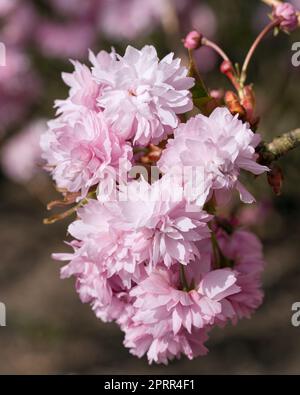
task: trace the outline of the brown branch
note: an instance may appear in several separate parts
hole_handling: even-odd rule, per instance
[[[294,130],[284,134],[281,136],[276,138],[271,142],[260,145],[259,152],[260,157],[259,160],[262,163],[269,164],[272,162],[277,160],[283,156],[287,153],[300,145],[300,128]]]

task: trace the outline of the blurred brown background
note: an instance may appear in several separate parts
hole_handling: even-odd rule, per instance
[[[265,302],[251,320],[244,320],[235,327],[214,330],[207,345],[210,350],[208,356],[190,362],[185,359],[173,362],[168,366],[148,366],[145,359],[140,360],[130,355],[122,345],[122,334],[114,324],[104,324],[97,320],[88,305],[81,304],[75,292],[73,280],[59,280],[59,263],[51,260],[51,252],[66,251],[63,241],[66,236],[67,221],[49,226],[42,225],[42,219],[49,214],[44,207],[55,195],[50,183],[44,175],[38,173],[22,185],[2,173],[0,180],[0,301],[7,305],[7,327],[0,327],[1,373],[39,374],[43,373],[158,374],[226,374],[283,373],[300,374],[300,329],[291,325],[291,305],[300,300],[300,215],[299,211],[300,185],[300,152],[299,148],[280,161],[285,177],[282,196],[275,197],[263,177],[257,180],[249,179],[249,187],[264,204],[252,209],[238,212],[242,222],[249,224],[264,241],[267,265],[264,277]],[[196,20],[187,19],[177,25],[172,12],[166,23],[160,23],[130,39],[112,37],[101,32],[91,47],[95,50],[107,49],[113,44],[121,53],[128,43],[139,47],[147,43],[155,43],[161,55],[172,49],[179,54],[184,53],[179,40],[188,31],[190,24],[197,24],[200,31],[203,25],[208,32],[236,61],[241,62],[249,46],[263,25],[269,10],[258,1],[226,0],[186,1],[183,11],[176,1],[171,1],[173,12],[194,15],[198,6],[204,7]],[[292,43],[300,40],[300,33],[289,35],[281,34],[276,38],[268,37],[259,48],[250,69],[249,79],[255,83],[261,120],[260,131],[266,140],[300,126],[299,97],[300,69],[291,66]],[[66,91],[60,78],[60,72],[72,69],[64,57],[41,55],[37,49],[29,44],[26,48],[28,56],[34,59],[34,68],[44,82],[40,97],[32,106],[29,113],[8,129],[1,141],[1,145],[18,133],[30,119],[53,117],[52,103],[54,99],[64,97]],[[226,80],[218,72],[219,60],[208,54],[199,52],[199,64],[204,64],[203,76],[211,89],[228,86]],[[57,18],[48,1],[35,1],[30,4],[37,8],[39,15]],[[205,8],[211,12],[203,19]],[[130,17],[125,13],[122,18]]]

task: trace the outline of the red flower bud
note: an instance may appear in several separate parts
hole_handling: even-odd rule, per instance
[[[234,72],[234,69],[232,63],[230,61],[226,60],[224,60],[221,65],[220,68],[221,73],[225,74],[226,75],[230,73],[231,74],[235,73]]]

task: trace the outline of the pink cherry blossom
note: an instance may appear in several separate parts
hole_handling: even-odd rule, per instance
[[[200,32],[206,36],[211,38],[214,37],[217,30],[217,20],[215,12],[212,7],[205,3],[204,2],[200,3],[197,0],[194,5],[187,9],[190,9],[189,16],[190,21],[188,25],[194,29],[200,29]]]
[[[8,127],[10,127],[15,124],[28,114],[31,107],[39,96],[41,88],[41,83],[39,78],[36,74],[32,67],[30,60],[26,54],[18,49],[7,45],[6,50],[6,67],[0,67],[0,115],[1,121],[0,130],[0,134],[4,133]]]
[[[41,145],[43,152],[43,157],[47,162],[47,166],[50,170],[55,181],[58,187],[73,192],[81,191],[82,196],[86,195],[90,187],[98,184],[100,180],[104,177],[105,171],[111,169],[118,169],[120,160],[125,167],[129,166],[129,162],[132,152],[131,148],[128,144],[120,142],[116,135],[107,123],[102,114],[90,111],[72,123],[65,122],[58,118],[50,122],[48,131],[41,138]]]
[[[261,243],[253,234],[237,228],[238,222],[232,219],[226,220],[218,216],[221,207],[228,203],[234,192],[238,191],[242,202],[251,203],[255,199],[241,182],[242,171],[257,175],[268,172],[269,168],[259,163],[257,149],[261,137],[225,107],[216,107],[209,116],[202,115],[194,106],[192,96],[195,80],[172,52],[160,60],[154,46],[147,45],[140,49],[127,46],[124,55],[119,55],[113,47],[110,52],[89,53],[90,66],[71,59],[74,70],[70,73],[63,73],[62,77],[69,90],[65,99],[55,101],[56,117],[49,122],[40,142],[45,168],[50,172],[58,190],[62,192],[66,203],[74,203],[71,209],[51,218],[60,219],[72,213],[77,217],[68,227],[70,253],[53,254],[53,258],[65,262],[61,270],[61,278],[74,278],[81,302],[89,304],[97,317],[104,321],[115,322],[124,333],[124,344],[132,354],[140,357],[147,356],[149,363],[166,363],[183,355],[190,359],[208,353],[205,343],[211,330],[250,316],[260,305],[263,297],[261,279],[264,263]],[[64,24],[47,19],[38,26],[39,35],[36,39],[44,54],[83,56],[89,44],[93,43],[98,27],[111,37],[135,37],[143,31],[149,31],[160,20],[166,28],[165,16],[176,11],[190,20],[200,20],[199,14],[191,15],[188,9],[199,10],[195,1],[163,1],[147,0],[143,6],[136,0],[80,1],[51,0],[50,5],[66,19]],[[198,49],[202,34],[192,31],[183,43],[189,49]],[[291,24],[291,8],[285,7],[279,16],[282,28],[290,31]],[[211,35],[215,32],[214,14],[204,6],[211,29]],[[17,173],[23,173],[11,162],[12,153],[7,149],[7,167]],[[133,19],[130,24],[122,17],[126,13]],[[4,72],[14,74],[13,68]],[[214,97],[220,99],[220,91]]]
[[[217,235],[220,246],[224,255],[234,262],[234,268],[238,273],[237,284],[242,290],[237,294],[229,296],[228,300],[235,312],[235,317],[232,321],[236,322],[238,318],[249,318],[257,308],[262,304],[263,294],[261,287],[261,275],[265,266],[262,249],[262,244],[255,235],[247,231],[241,230],[237,230],[231,235],[226,234],[224,231],[220,231]]]
[[[175,358],[179,359],[183,355],[184,355],[191,360],[198,356],[203,356],[207,354],[208,350],[204,344],[208,338],[206,329],[193,330],[190,334],[187,330],[182,330],[176,335],[170,330],[166,330],[167,323],[162,319],[156,326],[151,328],[145,325],[140,325],[132,324],[125,329],[125,336],[124,343],[125,347],[129,348],[132,354],[140,358],[146,354],[150,364],[154,363],[162,363],[167,365],[169,361]]]
[[[100,7],[102,6],[103,0],[83,0],[85,1],[79,0],[47,0],[57,12],[65,16],[86,18],[93,13]]]
[[[270,215],[274,214],[274,209],[272,201],[267,199],[263,199],[263,200],[254,205],[246,206],[241,207],[236,216],[236,221],[243,226],[249,226],[247,227],[256,226],[260,226],[265,223]]]
[[[95,37],[93,29],[88,23],[69,22],[63,24],[50,21],[42,21],[38,29],[36,38],[39,46],[44,55],[48,57],[61,57],[66,58],[73,57],[82,58],[86,53],[87,48],[92,46]]]
[[[34,34],[34,27],[37,22],[38,16],[34,7],[30,2],[24,2],[13,0],[4,1],[2,0],[0,6],[0,16],[4,16],[3,21],[1,21],[1,38],[2,42],[4,42],[6,46],[17,46],[21,48],[31,40]]]
[[[153,46],[145,46],[140,51],[128,45],[123,57],[119,56],[108,73],[107,66],[103,70],[102,64],[94,61],[93,74],[98,83],[105,86],[98,99],[98,104],[104,111],[105,116],[112,121],[120,133],[126,133],[128,138],[133,138],[134,143],[145,145],[150,142],[158,143],[179,124],[177,114],[182,114],[192,109],[191,93],[187,90],[195,84],[193,78],[187,77],[188,70],[180,65],[180,59],[173,59],[173,54],[168,55],[159,62],[156,50]]]
[[[175,196],[174,190],[170,189],[165,177],[151,185],[144,181],[130,183],[128,188],[124,191],[120,190],[120,200],[119,205],[124,221],[119,226],[134,229],[147,234],[150,265],[156,266],[158,263],[162,262],[168,267],[175,263],[180,262],[185,265],[194,260],[199,254],[195,244],[200,240],[208,239],[210,234],[207,222],[212,218],[205,212],[200,210],[194,205],[188,205],[179,189],[178,196]]]
[[[260,136],[253,133],[247,124],[237,119],[237,116],[232,116],[227,108],[220,107],[215,109],[209,117],[202,115],[198,115],[190,120],[185,124],[180,124],[178,128],[174,131],[174,139],[170,139],[166,148],[163,152],[160,160],[158,164],[163,173],[167,173],[176,169],[190,166],[203,170],[203,188],[200,195],[197,198],[197,203],[202,204],[214,194],[218,203],[223,204],[230,198],[233,189],[237,189],[240,194],[241,200],[247,203],[253,202],[254,198],[245,188],[239,180],[240,170],[246,170],[256,175],[265,172],[268,168],[257,163],[257,155],[254,148],[260,143]]]
[[[142,6],[140,0],[101,0],[101,7],[99,11],[99,17],[98,24],[101,31],[110,38],[119,40],[121,39],[132,40],[141,34],[145,34],[153,29],[153,25],[157,24],[159,20],[158,9],[160,8],[158,2],[162,8],[164,0],[159,1],[155,0],[144,0]],[[124,16],[126,13],[126,19]]]
[[[184,200],[179,202],[165,201],[153,201],[141,199],[124,201],[122,196],[120,201],[101,202],[96,200],[92,200],[82,208],[78,210],[79,220],[70,225],[69,232],[73,237],[83,243],[82,249],[89,252],[89,259],[96,261],[100,260],[106,268],[107,277],[118,275],[126,287],[130,289],[132,281],[140,281],[145,274],[145,266],[151,271],[157,264],[162,262],[168,267],[181,261],[185,266],[200,255],[196,247],[196,242],[209,238],[209,230],[206,223],[211,217],[200,211],[191,212],[186,210]],[[130,187],[136,190],[142,183],[133,180]],[[158,184],[154,187],[158,189]]]
[[[169,320],[169,327],[175,335],[184,327],[190,334],[193,328],[198,329],[209,325],[213,325],[216,316],[223,317],[224,321],[229,311],[226,304],[223,311],[223,300],[229,296],[237,293],[241,290],[236,284],[237,279],[235,273],[230,269],[221,269],[213,270],[201,276],[201,280],[188,290],[182,289],[182,285],[177,271],[175,274],[165,269],[158,269],[151,273],[148,277],[131,290],[130,295],[135,298],[133,306],[137,309],[132,319],[135,322],[150,325],[154,325],[158,323],[160,319]]]
[[[56,100],[55,105],[57,109],[57,114],[62,116],[63,119],[69,121],[73,121],[79,117],[78,113],[84,113],[88,110],[92,110],[96,112],[101,112],[101,108],[97,105],[97,100],[106,84],[101,84],[97,83],[93,76],[90,68],[83,64],[77,61],[72,61],[75,70],[71,73],[62,73],[63,80],[70,88],[68,97],[63,100]],[[100,51],[96,57],[91,51],[89,55],[91,63],[96,63],[104,70],[106,70],[107,75],[113,72],[113,67],[116,67],[115,56],[113,52],[109,54],[105,51]]]
[[[76,276],[76,289],[83,303],[90,303],[93,310],[98,318],[105,322],[109,322],[119,318],[127,302],[127,295],[118,276],[108,277],[106,273],[105,267],[100,260],[95,262],[90,260],[87,253],[79,243],[74,242],[70,244],[74,249],[74,254],[53,254],[53,258],[60,260],[70,260],[70,263],[62,268],[61,273],[61,278],[68,278],[72,276]]]
[[[150,142],[157,143],[167,136],[179,123],[177,115],[188,111],[192,109],[191,95],[188,89],[192,87],[194,82],[193,78],[187,77],[187,68],[180,66],[180,59],[174,59],[171,53],[159,62],[155,48],[151,46],[145,46],[141,51],[129,46],[123,57],[115,54],[102,51],[96,56],[90,51],[90,60],[93,65],[91,74],[87,67],[74,61],[75,71],[71,74],[63,74],[64,81],[70,86],[69,98],[62,101],[57,101],[58,113],[68,117],[77,116],[78,106],[92,108],[96,111],[103,111],[104,115],[112,124],[120,139],[133,139],[134,144],[146,145]]]
[[[120,216],[123,216],[117,203],[102,203],[96,200],[92,200],[78,211],[79,219],[69,226],[69,233],[81,243],[81,251],[97,266],[101,265],[108,278],[117,275],[125,288],[129,290],[132,281],[139,281],[145,274],[144,267],[144,263],[148,262],[149,256],[147,249],[148,245],[147,234],[142,231],[128,230],[120,228]]]
[[[36,173],[40,170],[39,165],[41,162],[41,151],[39,143],[41,134],[47,129],[46,120],[38,119],[32,122],[17,134],[8,140],[2,149],[1,156],[2,167],[6,175],[16,182],[25,183],[31,180]]]
[[[235,285],[236,279],[234,272],[229,269],[216,270],[208,273],[202,272],[201,280],[194,289],[187,291],[181,289],[178,273],[159,268],[131,290],[130,295],[133,299],[133,308],[121,328],[125,333],[124,345],[129,348],[131,353],[139,357],[146,354],[150,363],[154,362],[167,364],[169,360],[184,354],[190,359],[208,353],[204,343],[207,339],[207,334],[215,318],[223,316],[224,320],[231,316],[233,310],[228,309],[228,303],[225,298],[238,292],[240,288]]]

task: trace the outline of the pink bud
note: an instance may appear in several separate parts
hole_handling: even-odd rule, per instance
[[[186,37],[183,41],[184,43],[185,48],[190,49],[197,49],[201,46],[202,36],[199,32],[195,31],[191,31]]]
[[[275,19],[279,19],[281,21],[280,26],[281,29],[285,31],[290,32],[294,30],[298,27],[298,22],[297,11],[293,5],[289,3],[280,3],[275,6],[273,12],[273,16]]]
[[[211,97],[218,100],[222,100],[224,97],[224,91],[220,89],[219,90],[215,89],[213,91],[212,89],[209,93]]]
[[[222,73],[226,75],[229,73],[233,73],[234,71],[234,69],[232,63],[228,60],[224,60],[221,65],[220,68],[221,73]]]

